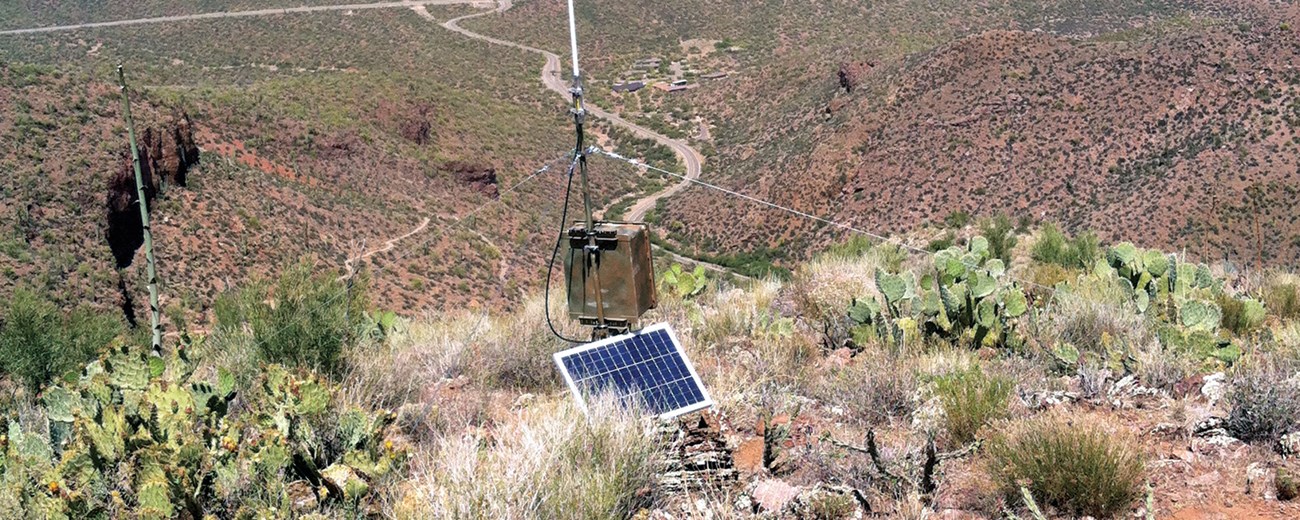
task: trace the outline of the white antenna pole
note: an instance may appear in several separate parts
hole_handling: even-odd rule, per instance
[[[580,76],[578,47],[577,43],[575,10],[574,5],[574,0],[568,0],[568,8],[569,28],[571,44],[571,50],[573,75],[575,79]]]
[[[592,269],[592,281],[596,287],[595,293],[597,320],[598,325],[593,335],[603,337],[608,330],[605,314],[601,284],[598,268],[600,251],[597,243],[588,176],[584,127],[586,112],[583,102],[583,90],[580,70],[576,31],[576,19],[573,0],[568,0],[568,10],[573,72],[573,82],[570,91],[573,97],[573,106],[571,111],[574,118],[576,134],[575,156],[581,178],[585,221],[584,232],[587,244],[584,248],[584,269]]]

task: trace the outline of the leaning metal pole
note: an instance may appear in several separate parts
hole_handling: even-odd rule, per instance
[[[129,137],[138,201],[141,217],[147,264],[148,288],[150,299],[150,304],[152,335],[152,354],[161,355],[161,329],[158,285],[150,219],[146,197],[140,157],[133,125],[129,94],[124,75],[123,65],[118,64],[117,72],[122,95],[125,121]]]
[[[589,186],[584,127],[586,112],[583,103],[583,92],[576,33],[576,20],[574,8],[574,0],[568,0],[568,12],[572,62],[573,82],[570,92],[573,97],[573,106],[571,111],[574,117],[576,136],[575,156],[578,162],[582,188],[587,244],[584,250],[584,260],[594,282],[598,324],[595,335],[603,335],[607,328],[603,303],[603,297],[598,268],[600,254],[596,239]]]

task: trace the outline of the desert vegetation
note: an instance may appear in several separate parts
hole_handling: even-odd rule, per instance
[[[538,295],[563,199],[570,136],[564,102],[537,83],[538,55],[460,38],[406,8],[198,21],[0,39],[0,453],[0,518],[820,518],[1297,517],[1300,392],[1300,277],[1291,271],[1300,245],[1292,207],[1299,112],[1293,7],[1255,0],[998,3],[898,0],[870,3],[611,2],[579,7],[592,102],[706,152],[705,181],[891,238],[882,240],[692,186],[653,209],[660,306],[645,320],[672,324],[717,405],[706,412],[662,422],[595,395],[585,413],[574,405],[550,355],[569,346],[548,330],[563,302]],[[192,125],[201,156],[183,185],[160,185],[153,200],[167,334],[161,355],[149,353],[143,328],[142,270],[105,243],[105,203],[127,187],[118,93],[105,77],[118,59],[130,65],[142,129]],[[303,2],[229,0],[200,2],[20,2],[0,7],[0,19],[19,26],[195,12],[295,5]],[[565,49],[562,3],[536,0],[464,24],[479,32],[553,50]],[[645,54],[730,73],[684,93],[611,94],[608,87]],[[676,180],[594,158],[594,204],[616,218],[638,197]],[[681,167],[669,149],[595,121],[591,141],[671,171]],[[434,21],[476,12],[464,5],[427,7]],[[675,254],[706,261],[733,275],[679,265]],[[562,335],[582,338],[587,330],[560,319]]]
[[[1264,303],[1292,279],[1286,275],[1226,277],[1216,268],[1124,243],[1101,245],[1087,262],[1036,260],[1062,244],[1094,243],[1047,229],[1027,229],[1004,264],[985,237],[968,234],[934,255],[910,256],[887,244],[856,241],[795,268],[790,276],[735,283],[676,266],[661,270],[661,304],[651,319],[674,324],[719,406],[706,414],[662,424],[599,398],[585,418],[563,393],[549,354],[564,346],[546,330],[542,301],[534,296],[513,315],[461,310],[411,319],[387,313],[364,273],[349,286],[319,265],[301,264],[270,280],[232,289],[218,298],[217,329],[170,339],[161,358],[146,355],[147,342],[107,317],[63,313],[23,290],[0,316],[8,430],[0,504],[19,517],[131,517],[319,515],[323,517],[471,518],[626,517],[684,510],[724,516],[847,517],[860,510],[905,517],[936,511],[965,517],[1164,515],[1222,501],[1270,516],[1296,511],[1289,500],[1297,408],[1295,322]],[[31,342],[62,353],[63,364],[32,371],[9,345]],[[1065,270],[1061,282],[1049,289],[1019,280],[1047,264]],[[711,465],[682,467],[685,445],[710,446]],[[1162,452],[1180,444],[1198,456],[1175,472]],[[67,331],[39,339],[31,321],[68,321]],[[1247,327],[1228,327],[1227,302],[1240,302]],[[1199,478],[1214,471],[1246,486]],[[562,321],[565,334],[581,333]]]

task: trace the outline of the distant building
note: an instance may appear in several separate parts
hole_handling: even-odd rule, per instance
[[[654,87],[665,92],[678,92],[686,90],[691,87],[679,81],[672,84],[665,82],[660,82],[655,84]],[[677,84],[682,83],[684,84]]]
[[[727,72],[719,71],[706,74],[699,76],[703,79],[708,80],[715,80],[727,78],[729,75]]]
[[[645,87],[645,83],[641,81],[632,81],[628,82],[617,83],[613,85],[613,91],[617,93],[626,93],[635,92]]]
[[[638,60],[633,64],[633,69],[642,69],[646,70],[653,69],[657,69],[662,63],[662,59],[653,57],[651,58],[646,58]]]

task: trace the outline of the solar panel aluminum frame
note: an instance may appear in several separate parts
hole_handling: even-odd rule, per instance
[[[668,420],[679,416],[713,407],[715,403],[699,376],[690,358],[686,356],[681,343],[670,325],[666,323],[660,323],[646,328],[639,331],[612,337],[595,342],[582,345],[553,354],[553,359],[564,378],[580,409],[587,416],[588,410],[585,397],[565,365],[563,359],[586,351],[593,350],[629,339],[639,335],[661,331],[665,331],[668,335],[676,352],[681,358],[692,379],[696,382],[702,397],[701,402],[659,414],[658,418],[662,420]]]

